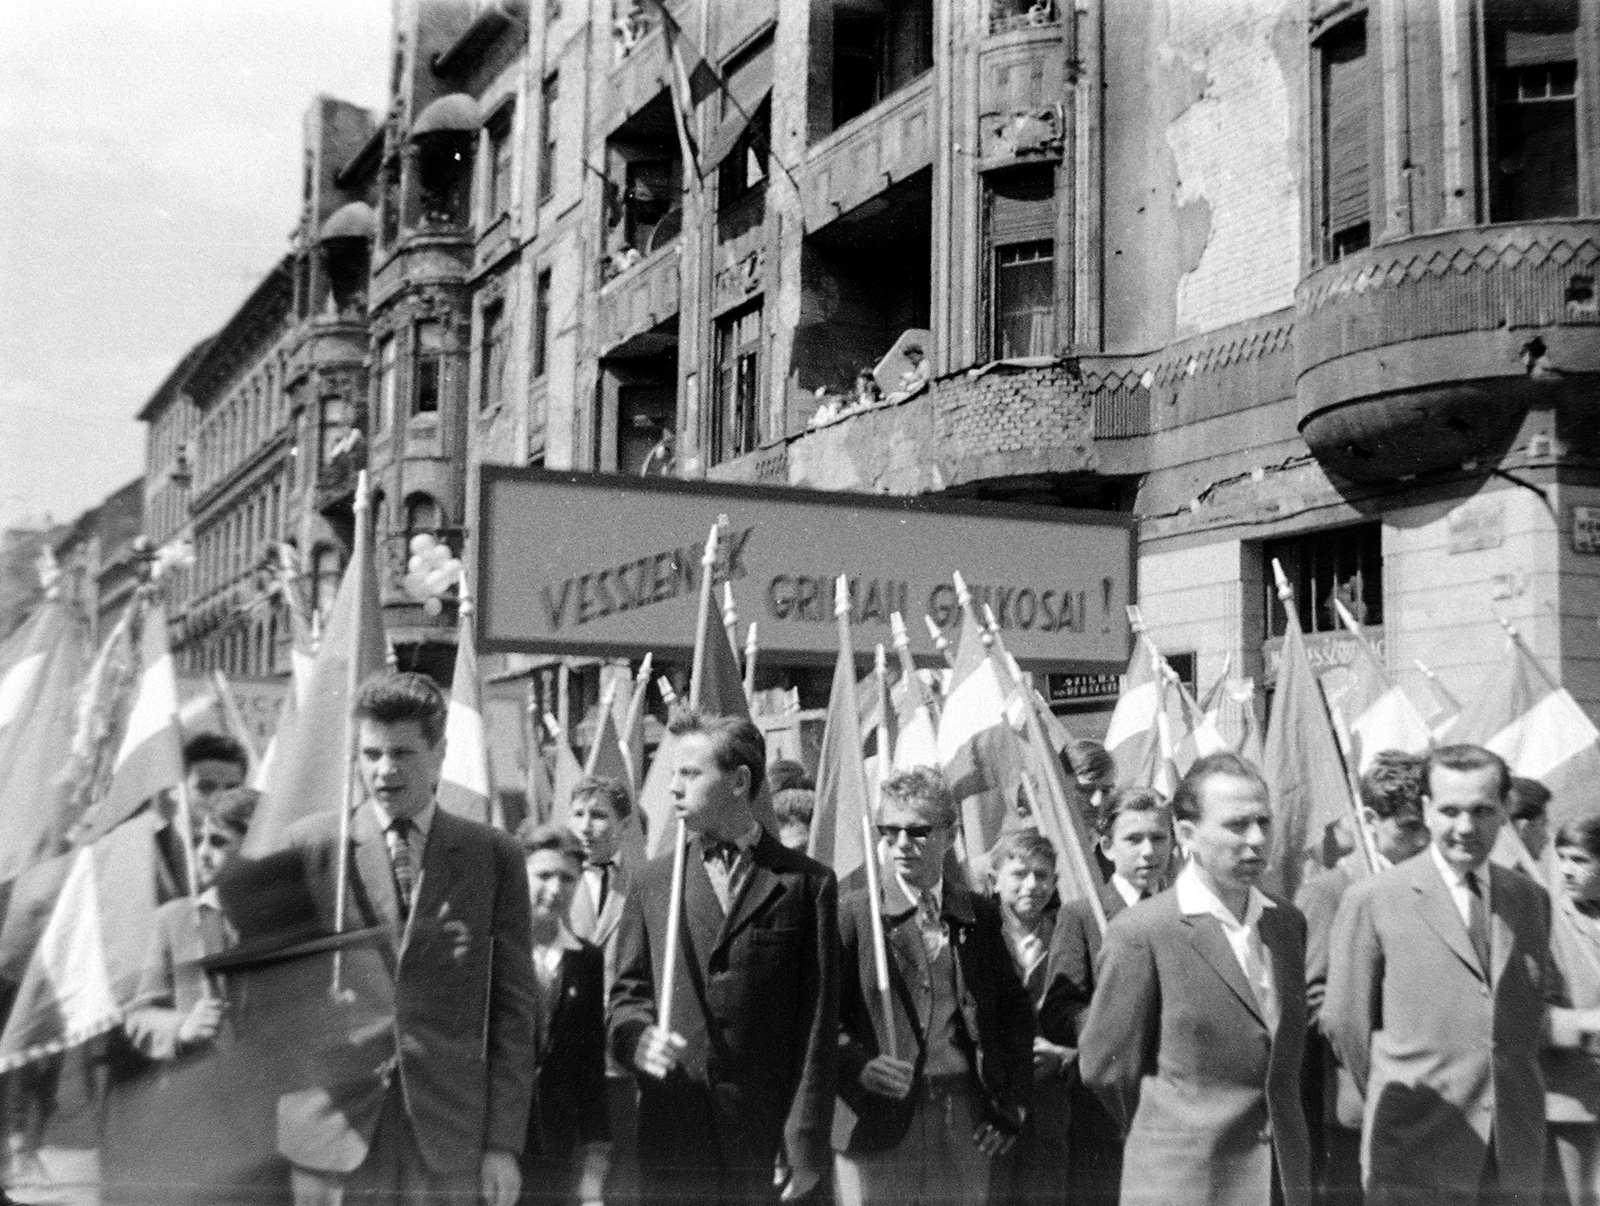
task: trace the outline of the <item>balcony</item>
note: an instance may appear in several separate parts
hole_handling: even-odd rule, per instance
[[[674,239],[605,284],[601,289],[599,307],[599,345],[604,356],[649,354],[663,349],[657,347],[644,347],[642,343],[662,338],[655,330],[676,317],[680,307],[680,264],[681,240]]]
[[[1354,481],[1387,480],[1501,456],[1511,445],[1531,405],[1553,406],[1592,391],[1600,366],[1600,295],[1595,292],[1600,259],[1600,222],[1573,220],[1461,229],[1381,244],[1314,271],[1297,287],[1294,337],[1300,429],[1308,445],[1327,469]]]
[[[931,164],[933,124],[931,72],[843,126],[814,147],[807,156],[802,181],[802,201],[807,233],[815,235],[830,223]]]

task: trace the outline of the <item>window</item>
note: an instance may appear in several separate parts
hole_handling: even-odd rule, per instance
[[[425,494],[418,494],[410,497],[406,503],[406,533],[408,537],[420,533],[436,533],[443,528],[443,515],[440,506],[432,496]]]
[[[482,313],[482,328],[479,365],[479,404],[481,410],[490,410],[500,405],[503,399],[505,365],[507,345],[505,324],[505,306],[503,301],[496,301],[484,306]]]
[[[770,146],[770,99],[761,103],[750,122],[736,140],[718,167],[718,206],[723,208],[741,199],[765,181],[767,173],[767,158]]]
[[[397,240],[400,223],[400,164],[398,159],[392,158],[383,165],[381,174],[380,193],[380,242],[389,247]]]
[[[376,386],[376,412],[373,425],[375,432],[382,433],[393,423],[395,416],[396,390],[396,347],[394,335],[389,335],[380,340],[378,352],[378,370]]]
[[[1343,22],[1318,41],[1316,49],[1320,70],[1321,110],[1321,182],[1320,193],[1322,257],[1333,262],[1363,249],[1371,243],[1369,78],[1365,16]]]
[[[550,269],[546,269],[537,274],[533,318],[532,374],[535,379],[542,378],[547,374],[552,274]]]
[[[618,393],[617,416],[617,472],[638,475],[654,466],[659,471],[659,462],[666,453],[666,443],[674,426],[676,402],[675,386],[623,386]]]
[[[1291,584],[1302,629],[1308,633],[1337,631],[1343,628],[1333,601],[1339,600],[1364,627],[1383,624],[1381,524],[1373,523],[1263,543],[1263,579],[1268,637],[1282,637],[1286,627],[1286,611],[1277,596],[1272,561],[1277,558]]]
[[[759,305],[718,320],[715,339],[714,398],[711,416],[710,463],[715,464],[754,450],[758,443],[759,377],[762,312]]]
[[[430,321],[416,324],[416,348],[412,414],[436,414],[440,408],[444,354],[444,334],[442,323]]]
[[[1504,22],[1487,22],[1490,60],[1489,211],[1492,222],[1527,221],[1577,215],[1578,211],[1577,63],[1573,29],[1567,22],[1535,21],[1511,14]]]
[[[883,57],[884,27],[883,17],[873,14],[852,15],[841,10],[836,12],[834,24],[833,79],[833,119],[835,129],[876,105],[883,94],[881,69]]]
[[[991,262],[990,295],[990,353],[993,358],[1053,355],[1057,349],[1055,313],[1055,225],[1054,167],[1043,166],[991,175],[987,182],[988,217],[987,223]]]
[[[554,193],[554,180],[557,158],[556,113],[559,85],[558,74],[552,74],[543,81],[540,102],[539,127],[538,199],[541,203],[550,200]]]
[[[512,137],[512,109],[507,105],[491,119],[487,130],[489,147],[486,188],[487,202],[485,220],[490,223],[510,210],[514,161],[514,143]]]

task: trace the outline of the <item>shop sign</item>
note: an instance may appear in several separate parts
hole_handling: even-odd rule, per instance
[[[1051,705],[1092,703],[1097,702],[1114,703],[1121,691],[1122,676],[1112,673],[1100,674],[1064,673],[1047,675],[1047,691],[1048,701]]]
[[[1384,656],[1383,630],[1381,626],[1369,626],[1362,629],[1362,638],[1358,638],[1347,630],[1304,634],[1304,642],[1309,662],[1319,678],[1330,671],[1347,667],[1354,661],[1358,648],[1358,639],[1364,639],[1381,663]],[[1271,638],[1262,645],[1266,685],[1270,688],[1276,684],[1282,661],[1283,638]]]
[[[1116,674],[1126,665],[1130,639],[1125,608],[1134,595],[1134,525],[1130,517],[1118,514],[661,479],[492,467],[482,470],[477,577],[479,643],[487,651],[625,656],[687,654],[692,647],[705,534],[720,514],[727,517],[726,535],[712,577],[731,583],[742,627],[757,621],[761,659],[792,663],[825,663],[835,657],[834,580],[848,576],[856,653],[868,659],[874,643],[891,641],[890,613],[901,612],[911,632],[913,652],[924,665],[939,662],[923,623],[926,615],[954,639],[962,617],[950,575],[959,569],[979,602],[991,605],[1009,651],[1028,669]]]
[[[1576,506],[1573,509],[1573,547],[1576,552],[1593,554],[1600,553],[1600,508]]]

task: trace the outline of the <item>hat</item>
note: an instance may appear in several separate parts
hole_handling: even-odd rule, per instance
[[[258,859],[238,858],[220,871],[215,884],[224,915],[239,939],[229,950],[201,961],[207,971],[221,971],[328,950],[373,936],[377,929],[334,934],[326,923],[309,886],[304,858],[300,850],[283,850]]]

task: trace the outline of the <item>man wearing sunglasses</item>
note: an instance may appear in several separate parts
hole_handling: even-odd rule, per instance
[[[1033,1011],[1007,947],[998,905],[944,876],[945,858],[955,834],[956,804],[936,772],[920,768],[895,776],[882,785],[877,828],[893,1013],[891,1044],[876,980],[871,903],[863,887],[841,899],[840,1107],[835,1117],[836,1197],[843,1206],[986,1201],[992,1159],[1010,1148],[1023,1123],[1032,1081]]]

